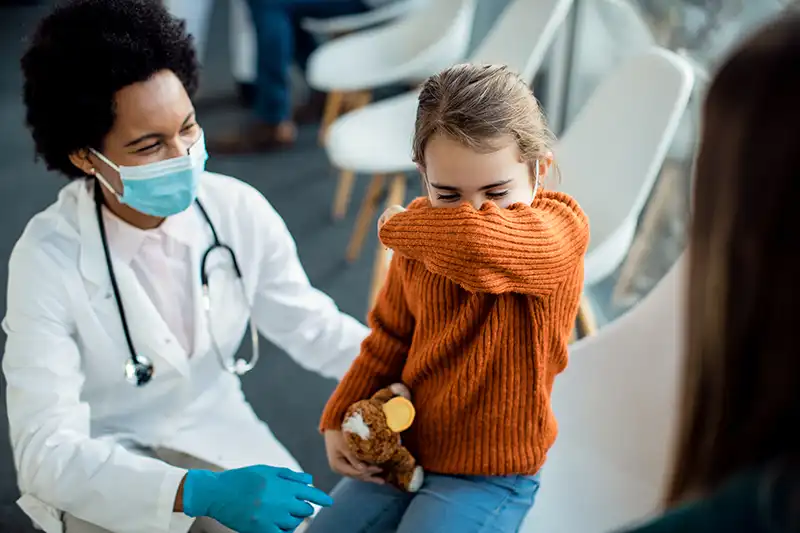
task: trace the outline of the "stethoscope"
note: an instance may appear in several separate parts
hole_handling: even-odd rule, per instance
[[[130,355],[124,366],[126,380],[136,386],[142,386],[150,382],[154,374],[154,365],[147,357],[136,353],[129,329],[111,258],[102,212],[104,199],[98,183],[94,188],[96,212],[108,272]],[[207,324],[211,324],[210,314],[211,306],[209,291],[209,278],[206,268],[207,259],[213,251],[220,249],[225,250],[229,255],[245,301],[247,297],[241,271],[235,254],[231,247],[221,242],[214,226],[207,212],[199,199],[195,199],[195,203],[211,231],[214,241],[204,252],[201,259],[200,276],[202,291],[202,304],[204,308]],[[259,342],[258,331],[251,312],[249,322],[249,327],[252,346],[252,355],[250,361],[240,358],[233,358],[229,361],[224,357],[215,340],[213,332],[209,327],[209,335],[212,347],[215,352],[222,367],[229,372],[240,376],[253,369],[259,359]]]

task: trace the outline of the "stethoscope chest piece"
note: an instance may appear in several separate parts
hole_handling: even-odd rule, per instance
[[[152,378],[154,374],[154,366],[148,358],[140,354],[133,358],[129,359],[125,365],[125,377],[128,382],[136,386],[142,386],[148,383]]]
[[[146,385],[152,380],[154,373],[154,366],[150,359],[136,352],[129,329],[122,300],[113,267],[102,214],[103,197],[99,185],[95,184],[95,193],[96,215],[109,276],[128,348],[131,357],[125,362],[124,370],[126,381],[138,387]],[[206,271],[206,261],[211,252],[217,249],[224,249],[229,254],[245,300],[247,298],[241,271],[236,256],[231,247],[220,242],[215,228],[205,209],[199,200],[195,199],[195,203],[209,227],[213,236],[213,244],[202,254],[201,271],[201,281],[203,293],[203,305],[208,323],[211,323],[210,311],[211,307],[209,296],[209,277]],[[251,360],[237,359],[229,361],[224,357],[211,333],[211,344],[223,368],[229,372],[240,376],[251,370],[255,365],[258,359],[258,332],[251,313],[249,326],[253,351]]]

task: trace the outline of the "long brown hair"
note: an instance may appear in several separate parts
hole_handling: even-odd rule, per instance
[[[762,465],[796,460],[800,449],[800,307],[800,54],[800,13],[788,13],[764,27],[741,46],[718,71],[710,87],[704,109],[704,123],[694,185],[694,211],[689,250],[688,319],[682,414],[679,427],[677,456],[667,498],[668,505],[714,490],[735,474]]]

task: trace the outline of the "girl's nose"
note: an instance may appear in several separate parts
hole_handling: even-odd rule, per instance
[[[485,201],[485,200],[482,196],[478,196],[478,197],[471,199],[470,204],[472,205],[474,209],[479,210]]]

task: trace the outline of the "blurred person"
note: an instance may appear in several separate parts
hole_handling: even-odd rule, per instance
[[[312,92],[308,106],[300,108],[293,116],[292,107],[290,69],[294,62],[304,71],[307,61],[317,44],[313,35],[301,28],[301,21],[306,18],[321,19],[360,13],[397,0],[247,0],[255,28],[258,59],[254,108],[254,117],[246,124],[209,140],[209,148],[212,153],[227,154],[260,152],[293,145],[297,136],[297,128],[295,118],[304,120],[321,115],[324,98],[321,94]]]
[[[263,196],[239,180],[205,171],[204,137],[191,102],[199,80],[195,52],[181,22],[171,16],[158,0],[72,0],[64,3],[41,21],[21,62],[27,119],[39,158],[69,179],[55,203],[31,219],[10,257],[3,369],[7,383],[7,414],[23,510],[47,533],[160,533],[237,531],[246,533],[292,531],[319,506],[332,503],[255,414],[244,397],[239,378],[256,363],[259,331],[309,370],[340,378],[355,356],[368,330],[310,285],[284,222]],[[253,359],[235,358],[249,323]]]
[[[800,120],[800,13],[793,13],[766,25],[729,57],[713,79],[705,103],[703,128],[694,186],[694,210],[689,249],[687,339],[683,371],[683,395],[676,456],[667,496],[668,513],[650,523],[634,529],[630,533],[800,533],[800,370],[797,351],[796,320],[797,297],[800,292],[800,236],[796,203],[800,195],[800,158],[796,128]]]
[[[255,45],[255,36],[249,9],[245,0],[229,0],[229,65],[237,87],[238,102],[245,107],[252,106],[255,99],[255,74],[256,70]],[[172,14],[186,22],[186,31],[193,37],[194,45],[198,59],[201,64],[205,62],[210,30],[210,22],[215,0],[162,0]],[[194,102],[201,107],[209,107],[227,100],[214,97],[202,97]]]
[[[583,260],[590,234],[585,214],[572,197],[540,187],[552,167],[551,136],[538,104],[525,81],[503,66],[457,65],[430,78],[421,86],[413,152],[428,195],[412,202],[408,209],[390,208],[381,219],[380,240],[394,252],[388,276],[371,315],[372,334],[364,341],[361,353],[328,402],[320,424],[332,470],[347,477],[332,491],[336,504],[319,512],[308,532],[488,533],[517,531],[535,500],[546,455],[556,438],[557,424],[549,402],[554,380],[567,364],[567,347],[577,312],[583,284]],[[418,407],[415,421],[402,440],[424,469],[424,480],[417,474],[412,492],[402,492],[384,483],[351,453],[342,432],[343,415],[350,405],[397,381],[405,383]]]

